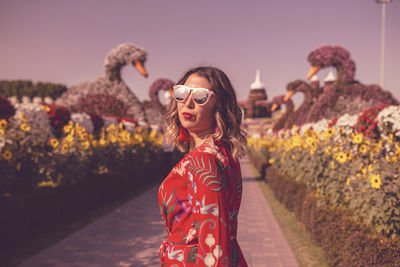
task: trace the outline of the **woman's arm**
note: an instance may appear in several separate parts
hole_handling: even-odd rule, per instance
[[[218,160],[215,155],[204,152],[197,152],[193,154],[187,167],[189,171],[189,178],[191,185],[193,196],[192,204],[193,220],[193,228],[198,239],[197,263],[202,263],[206,266],[231,266],[232,262],[232,249],[228,197],[228,193],[221,168],[221,164]]]

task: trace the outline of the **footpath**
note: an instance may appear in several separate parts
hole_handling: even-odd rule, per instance
[[[159,266],[158,251],[161,241],[167,237],[163,228],[157,200],[158,185],[147,191],[91,224],[72,234],[58,243],[48,248],[18,266],[23,267],[30,267],[34,266],[47,267],[62,267],[83,266],[87,267],[120,266],[124,267]],[[251,170],[248,158],[244,158],[241,162],[243,182],[243,194],[241,208],[239,214],[238,242],[244,254],[247,263],[252,267],[286,267],[298,266],[297,262],[275,219],[269,206],[265,199]]]

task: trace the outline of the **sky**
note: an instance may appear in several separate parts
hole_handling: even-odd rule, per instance
[[[129,42],[145,48],[149,54],[145,66],[149,74],[148,78],[143,77],[130,65],[122,69],[122,78],[140,100],[149,99],[148,92],[150,86],[157,78],[168,78],[176,82],[189,68],[201,65],[210,65],[222,69],[231,79],[239,100],[246,100],[257,69],[259,69],[269,99],[286,93],[286,84],[297,79],[305,79],[310,67],[306,57],[312,50],[323,45],[339,45],[348,50],[356,64],[356,79],[365,84],[380,84],[381,5],[372,0],[281,0],[277,1],[209,0],[196,1],[184,0],[155,1],[117,0],[110,1],[100,0],[0,0],[0,80],[12,80],[16,79],[60,83],[68,87],[103,76],[103,62],[109,51],[120,44]],[[385,88],[400,101],[400,0],[394,0],[386,7],[386,31]],[[317,74],[322,81],[327,73],[326,69]],[[297,105],[303,97],[298,94],[294,99]]]

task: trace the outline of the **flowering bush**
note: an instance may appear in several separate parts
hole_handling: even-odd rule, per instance
[[[20,128],[20,125],[29,125],[30,130],[29,133],[29,138],[46,140],[47,139],[53,137],[53,132],[51,127],[50,122],[45,110],[45,107],[40,104],[34,103],[29,103],[25,104],[21,103],[16,103],[15,105],[16,109],[16,113],[10,121],[10,126],[16,129]]]
[[[264,137],[249,140],[249,144],[253,150],[261,151],[267,158],[268,162],[272,164],[284,174],[306,185],[310,190],[314,191],[319,203],[331,208],[350,210],[358,221],[374,228],[377,232],[387,236],[394,237],[400,235],[400,170],[399,166],[400,154],[400,141],[394,137],[394,132],[388,133],[385,127],[386,135],[375,135],[375,138],[358,131],[356,124],[356,119],[362,115],[345,115],[337,119],[335,123],[324,121],[313,124],[306,124],[299,128],[295,127],[290,130],[282,130],[275,134],[271,130]],[[380,115],[377,125],[385,125],[382,119],[391,117],[397,119],[397,115],[388,115],[388,110]],[[397,111],[398,105],[396,109],[392,107],[389,111]]]
[[[400,140],[400,106],[390,106],[380,111],[377,117],[378,125],[379,132],[380,132],[382,136],[387,137],[387,138],[392,134],[398,139],[396,140]]]
[[[126,106],[122,101],[111,95],[103,94],[97,94],[93,95],[89,94],[81,98],[76,108],[76,112],[83,112],[90,113],[102,116],[114,116],[120,118],[126,117],[128,108]]]
[[[49,118],[50,124],[52,127],[54,135],[59,139],[62,135],[63,131],[63,127],[70,121],[71,112],[65,107],[56,105],[46,105],[48,106],[44,106],[45,112],[46,111]]]
[[[379,112],[387,106],[383,105],[379,105],[381,106],[371,107],[365,110],[358,118],[357,123],[355,127],[357,131],[357,132],[362,133],[366,136],[374,138],[374,137],[378,137],[379,133],[379,131],[377,125],[378,121],[376,119],[378,115]]]
[[[15,109],[11,103],[8,99],[0,95],[0,119],[5,119],[7,120],[15,114]]]
[[[89,133],[93,133],[94,131],[94,125],[93,123],[90,115],[86,113],[72,113],[71,116],[71,121],[80,125],[85,128],[85,130]]]

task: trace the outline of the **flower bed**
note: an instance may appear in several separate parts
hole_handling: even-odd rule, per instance
[[[162,135],[155,131],[142,129],[129,120],[121,120],[120,124],[114,118],[103,118],[82,113],[73,113],[56,106],[42,106],[37,103],[16,105],[16,114],[8,119],[0,119],[0,168],[2,172],[0,180],[0,209],[2,213],[0,224],[0,251],[4,252],[16,247],[21,243],[60,224],[73,220],[94,208],[120,198],[163,179],[176,160],[162,151]],[[104,127],[96,130],[100,126],[99,119]],[[67,117],[73,120],[65,121]],[[97,122],[92,122],[94,116]]]
[[[398,244],[400,232],[400,170],[399,166],[400,152],[400,125],[396,122],[400,121],[400,106],[374,108],[356,115],[347,115],[331,120],[323,120],[274,134],[270,132],[261,138],[248,140],[254,151],[260,151],[264,157],[264,163],[258,163],[259,167],[269,163],[275,170],[279,170],[280,176],[287,177],[291,183],[298,184],[289,186],[282,180],[279,186],[272,186],[279,198],[293,210],[303,210],[306,193],[302,193],[304,200],[294,197],[297,191],[312,192],[314,205],[319,209],[323,210],[319,216],[326,214],[323,220],[327,220],[333,216],[332,223],[336,220],[343,221],[342,230],[351,235],[354,230],[349,222],[363,230],[358,238],[363,238],[378,247],[382,244],[380,240],[386,244]],[[330,236],[333,240],[326,246],[330,248],[345,247],[349,249],[351,239]],[[319,228],[308,221],[304,221],[307,228]],[[372,135],[364,135],[367,129],[370,134],[372,129],[376,132]],[[334,259],[337,255],[327,252],[330,258]],[[398,265],[399,254],[388,255],[395,257]],[[377,253],[377,260],[381,260],[383,254]],[[322,232],[330,230],[328,226]],[[315,215],[309,213],[306,217]],[[339,244],[330,244],[334,241]],[[359,127],[364,124],[364,128]],[[372,266],[368,264],[362,266]]]

